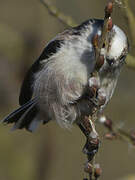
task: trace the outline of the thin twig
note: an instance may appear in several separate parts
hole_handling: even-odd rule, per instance
[[[111,16],[113,9],[114,2],[113,1],[109,1],[106,7],[105,8],[105,13],[103,27],[101,31],[101,35],[100,37],[96,34],[93,39],[93,44],[95,48],[96,56],[96,71],[98,71],[104,63],[103,64],[104,60],[103,57],[101,53],[101,51],[104,46],[105,49],[105,46],[107,50],[109,46],[108,41],[108,34],[111,30],[113,26],[112,24],[112,20]],[[101,64],[101,66],[100,66],[97,64]]]
[[[71,27],[76,26],[77,25],[75,21],[74,21],[72,17],[68,16],[61,12],[47,0],[40,0],[41,3],[46,7],[48,11],[53,17],[57,18],[60,22],[66,26]]]
[[[102,48],[108,48],[107,40],[108,38],[109,33],[113,27],[112,22],[111,16],[113,8],[113,1],[109,1],[111,2],[108,2],[106,7],[105,10],[105,15],[104,20],[103,27],[101,30],[101,36],[99,37],[97,33],[93,38],[93,45],[95,48],[95,52],[96,62],[95,71],[93,74],[93,76],[98,76],[98,72],[102,66],[103,64],[104,63],[100,63],[101,61],[104,62],[102,58],[101,59],[102,53],[101,55]],[[88,163],[92,163],[91,162],[94,158],[98,150],[100,141],[99,140],[98,135],[95,129],[95,125],[94,123],[95,115],[97,119],[97,112],[99,108],[97,106],[96,111],[93,112],[92,116],[88,117],[88,118],[90,125],[91,129],[89,133],[85,147],[86,151],[88,151],[87,155],[88,161]],[[95,175],[94,168],[95,165],[91,165],[92,169],[88,172],[89,174],[89,180],[93,180],[99,178]],[[101,66],[100,66],[96,64],[100,64]],[[86,119],[87,121],[87,118]]]
[[[111,18],[111,14],[113,9],[113,0],[112,2],[110,1],[107,5],[105,9],[105,10],[104,25],[103,26],[100,40],[99,45],[100,52],[103,46],[106,41],[108,34],[109,29],[108,28],[109,23]]]
[[[132,11],[129,4],[129,0],[123,0],[123,5],[124,3],[125,8],[123,8],[125,11],[125,15],[128,21],[129,28],[132,40],[133,45],[135,46],[135,35],[134,31],[135,27],[135,16]]]
[[[101,123],[108,129],[109,133],[108,133],[104,136],[108,139],[112,140],[117,139],[127,142],[132,145],[135,146],[135,133],[134,131],[130,132],[128,132],[121,128],[118,128],[117,125],[112,122],[112,120],[104,115],[101,115],[99,118],[99,122]]]

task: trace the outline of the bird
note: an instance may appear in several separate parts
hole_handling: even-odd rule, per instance
[[[129,45],[127,35],[115,24],[110,31],[111,37],[109,41],[109,50],[106,46],[102,48],[102,54],[104,58],[104,62],[98,73],[98,77],[93,77],[92,74],[95,70],[96,61],[95,50],[93,43],[93,38],[96,34],[101,35],[104,20],[100,19],[90,19],[79,25],[79,26],[67,29],[60,33],[48,43],[39,57],[27,72],[21,87],[19,99],[20,107],[14,111],[1,121],[6,124],[14,123],[13,130],[26,128],[25,129],[31,132],[35,131],[40,124],[45,124],[51,121],[55,121],[62,127],[67,128],[71,128],[73,124],[78,124],[83,116],[91,114],[92,108],[91,103],[96,103],[96,100],[92,100],[93,98],[90,94],[90,87],[94,84],[99,84],[100,88],[98,90],[98,96],[93,99],[98,99],[100,97],[105,96],[105,103],[99,108],[99,112],[102,112],[113,95],[117,82],[119,76],[129,50]]]

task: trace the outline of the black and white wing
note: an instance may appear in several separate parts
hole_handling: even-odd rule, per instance
[[[22,105],[31,99],[33,94],[33,90],[32,86],[34,78],[34,74],[38,72],[40,70],[41,66],[41,62],[46,59],[48,58],[55,53],[60,49],[61,45],[65,40],[66,39],[71,38],[71,36],[78,37],[79,39],[79,37],[84,30],[85,30],[87,25],[96,23],[100,24],[98,25],[102,24],[102,20],[90,20],[86,21],[80,25],[76,27],[66,30],[63,32],[57,35],[55,39],[51,41],[50,42],[47,46],[46,46],[41,55],[38,59],[31,67],[25,77],[21,88],[19,100],[20,105]]]
[[[52,55],[57,52],[57,51],[61,46],[61,44],[63,40],[60,40],[56,39],[52,41],[47,45],[38,59],[31,67],[27,73],[24,79],[23,83],[21,87],[19,99],[19,104],[22,105],[29,101],[32,97],[33,93],[33,88],[32,86],[34,78],[34,74],[38,72],[40,70],[41,66],[41,62],[46,59],[50,57]]]
[[[3,123],[15,123],[12,129],[12,130],[25,128],[30,131],[34,131],[41,122],[38,118],[36,118],[38,114],[37,99],[36,97],[32,98],[33,94],[33,89],[32,85],[34,80],[34,75],[40,70],[42,61],[48,58],[60,48],[62,41],[63,40],[54,40],[50,42],[43,51],[41,55],[38,59],[31,67],[27,73],[22,85],[20,93],[19,102],[21,106],[16,110],[14,111],[2,120]],[[47,120],[46,121],[47,123]]]

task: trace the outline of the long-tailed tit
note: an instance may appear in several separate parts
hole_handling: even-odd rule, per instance
[[[30,131],[34,131],[40,123],[47,123],[48,121],[55,120],[63,127],[70,127],[74,123],[81,121],[81,117],[91,114],[92,108],[92,103],[98,103],[102,96],[105,97],[105,102],[100,107],[99,111],[102,111],[112,96],[123,64],[124,64],[126,56],[128,52],[128,41],[125,33],[117,26],[115,24],[110,32],[109,47],[102,47],[102,54],[104,57],[104,63],[100,69],[98,79],[92,76],[92,74],[95,70],[95,66],[96,62],[95,57],[95,50],[92,41],[93,38],[97,33],[100,37],[103,24],[103,20],[91,19],[76,27],[66,30],[58,35],[47,44],[41,55],[28,71],[22,85],[20,93],[19,102],[21,107],[16,110],[3,120],[4,123],[14,123],[13,129],[20,129],[25,128]],[[91,95],[90,88],[93,84],[99,87],[98,94],[94,99]]]

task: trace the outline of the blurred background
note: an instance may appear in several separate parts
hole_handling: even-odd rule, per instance
[[[41,127],[34,133],[30,133],[25,130],[18,130],[14,132],[10,132],[11,125],[5,126],[0,123],[0,180],[63,180],[82,180],[86,175],[83,171],[83,167],[86,160],[82,152],[82,148],[85,142],[85,138],[77,127],[73,127],[71,131],[65,130],[61,128],[53,122]],[[27,70],[30,66],[37,58],[45,47],[46,43],[58,33],[64,30],[65,28],[60,22],[50,15],[44,6],[39,0],[0,0],[0,119],[3,119],[9,112],[18,107],[18,98],[21,84]],[[99,162],[103,170],[101,180],[114,180],[125,179],[122,177],[135,174],[135,148],[124,142],[103,140],[96,161]],[[122,72],[114,95],[105,112],[110,117],[115,121],[118,126],[122,126],[126,130],[130,130],[135,129],[135,70],[130,69],[125,66]],[[61,11],[73,17],[78,24],[90,18],[104,18],[104,8],[106,1],[104,0],[87,0],[83,1],[79,0],[51,0],[51,3],[57,7]],[[123,11],[116,6],[113,16],[113,22],[121,27],[127,34],[129,38],[130,44],[132,44],[128,25]],[[97,125],[102,139],[105,130],[101,125]],[[131,0],[130,3],[133,12],[135,12],[135,1]],[[135,51],[131,46],[131,54]]]

